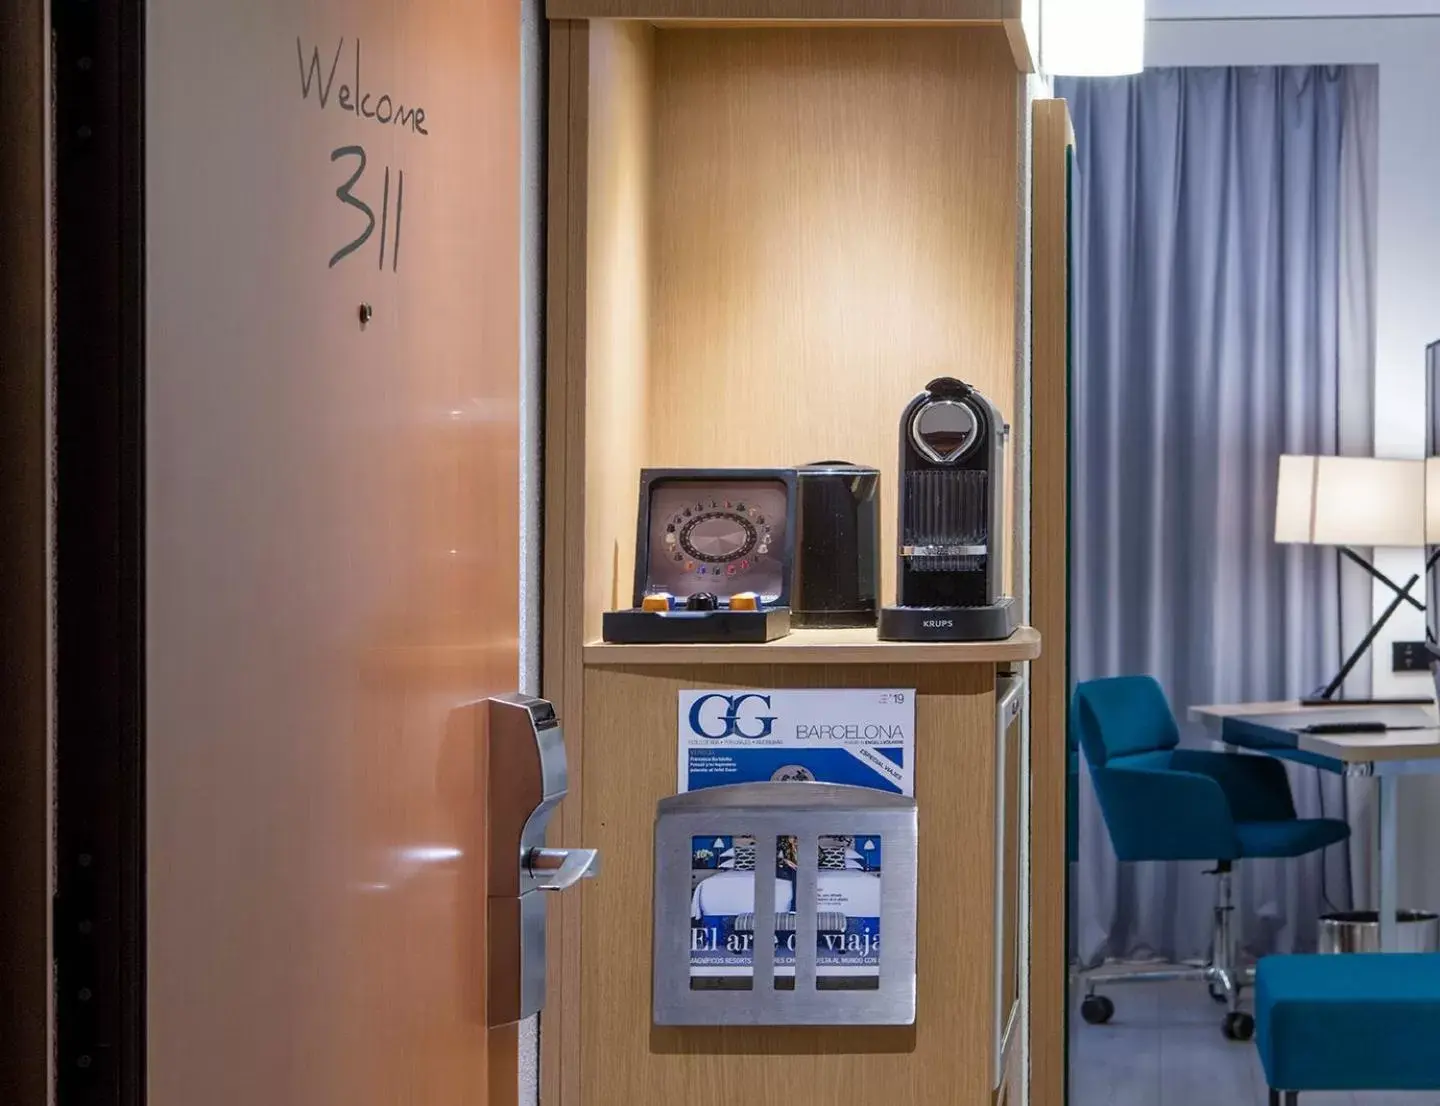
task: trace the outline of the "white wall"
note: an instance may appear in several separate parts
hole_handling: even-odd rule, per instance
[[[1440,15],[1440,0],[1148,0],[1147,13],[1150,19],[1197,19],[1206,20],[1227,19],[1344,17],[1353,18],[1381,18],[1395,16]]]
[[[1148,66],[1306,64],[1310,63],[1375,64],[1380,66],[1375,451],[1379,456],[1416,457],[1424,455],[1424,346],[1440,337],[1440,115],[1434,96],[1440,81],[1440,18],[1230,19],[1170,20],[1199,10],[1239,15],[1323,11],[1440,11],[1440,0],[1307,0],[1150,0],[1147,51]],[[1408,779],[1402,791],[1402,895],[1405,905],[1440,909],[1440,866],[1425,859],[1440,843],[1440,777]],[[1423,639],[1423,616],[1411,608],[1396,614],[1371,653],[1376,695],[1430,694],[1428,675],[1390,673],[1391,641]],[[1421,571],[1423,558],[1418,550],[1377,550],[1375,564],[1394,578]],[[1377,588],[1376,610],[1385,606],[1384,593]]]

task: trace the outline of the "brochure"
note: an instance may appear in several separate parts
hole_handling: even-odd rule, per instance
[[[914,689],[692,690],[679,694],[679,791],[734,783],[795,780],[841,783],[913,795]],[[775,880],[774,987],[793,990],[797,925],[795,889],[801,862],[796,837],[781,836],[769,847],[737,825],[692,838],[691,989],[749,989],[753,988],[755,883],[763,872]],[[883,841],[880,836],[849,833],[839,826],[837,832],[820,836],[813,863],[817,890],[816,939],[816,985],[818,989],[878,988]]]
[[[724,784],[784,780],[807,780],[860,786],[907,795],[913,794],[913,753],[915,694],[913,689],[786,689],[778,690],[691,690],[678,693],[678,791],[683,792]]]

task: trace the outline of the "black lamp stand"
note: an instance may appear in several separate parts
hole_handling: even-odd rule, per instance
[[[1382,629],[1400,606],[1406,602],[1423,613],[1426,607],[1410,593],[1420,578],[1419,574],[1413,574],[1403,587],[1398,584],[1348,547],[1339,546],[1341,553],[1395,593],[1394,597],[1330,682],[1316,693],[1301,700],[1303,706],[1370,705],[1422,705],[1432,703],[1433,697],[1337,699],[1339,690],[1354,667],[1370,648]],[[1426,562],[1427,573],[1440,555],[1439,549]]]

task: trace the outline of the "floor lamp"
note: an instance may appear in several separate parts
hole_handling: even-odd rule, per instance
[[[1338,696],[1342,684],[1395,612],[1405,603],[1423,612],[1424,604],[1411,593],[1422,577],[1417,573],[1401,586],[1359,554],[1355,548],[1393,547],[1422,548],[1426,545],[1426,490],[1425,461],[1300,455],[1282,455],[1279,462],[1274,537],[1277,543],[1335,546],[1341,554],[1391,590],[1393,598],[1329,683],[1301,701],[1306,705],[1332,705],[1336,703],[1430,703],[1432,698],[1340,700]]]

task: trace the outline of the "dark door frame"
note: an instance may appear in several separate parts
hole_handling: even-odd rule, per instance
[[[145,1099],[145,701],[144,370],[145,324],[144,217],[144,0],[52,0],[55,344],[55,859],[56,1101],[59,1106],[142,1106]]]
[[[0,819],[0,973],[5,1001],[0,1002],[0,1102],[45,1103],[49,1094],[53,1043],[49,1013],[52,1003],[51,942],[52,842],[50,633],[51,621],[51,332],[49,91],[47,81],[50,42],[46,0],[0,0],[0,265],[0,518],[4,524],[0,549]]]

